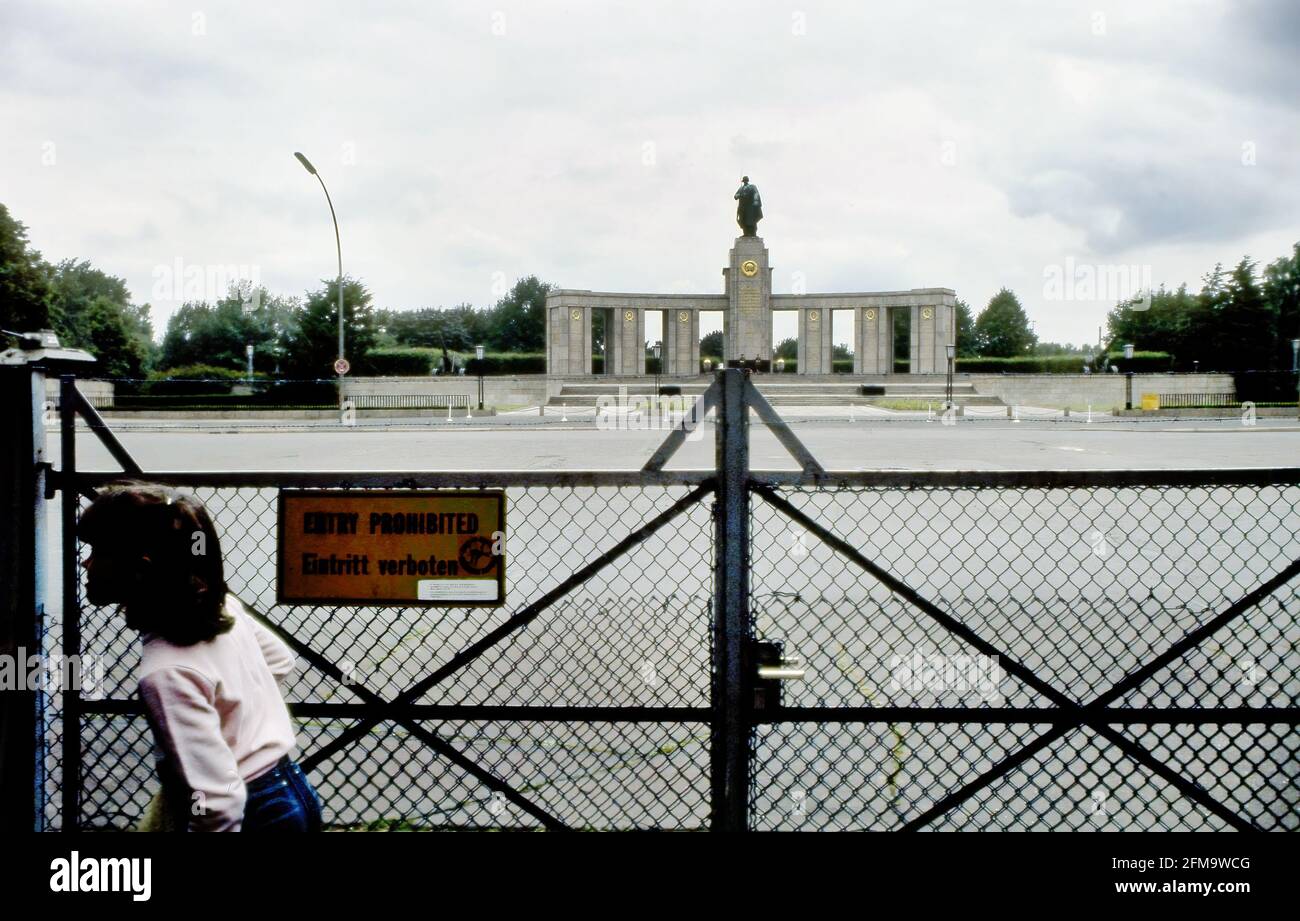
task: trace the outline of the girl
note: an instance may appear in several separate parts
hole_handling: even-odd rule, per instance
[[[86,598],[93,604],[121,603],[129,627],[139,632],[143,643],[138,674],[139,690],[156,743],[164,797],[175,829],[201,831],[318,831],[322,805],[304,773],[288,755],[296,741],[281,687],[296,661],[287,646],[256,621],[226,586],[220,542],[211,518],[197,499],[164,486],[132,483],[106,487],[82,514],[77,533],[93,550],[83,564],[87,571]]]

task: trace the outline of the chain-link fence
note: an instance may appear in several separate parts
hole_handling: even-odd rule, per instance
[[[696,501],[663,527],[419,697],[407,714],[416,727],[435,735],[568,828],[702,828],[708,821],[709,594],[711,582],[711,526],[709,506]],[[295,711],[299,746],[309,759],[366,716],[365,702],[346,684],[359,684],[388,702],[443,666],[693,490],[690,484],[671,486],[598,486],[508,487],[507,596],[502,608],[318,607],[275,603],[276,487],[188,486],[208,507],[220,532],[231,591],[342,671],[341,681],[302,659],[285,692]],[[385,719],[311,769],[330,827],[346,828],[540,827],[543,823],[482,783],[481,778],[437,754],[415,732],[384,714]],[[107,663],[102,698],[82,700],[80,827],[127,828],[137,821],[156,785],[150,732],[133,701],[138,645],[114,609],[82,605],[82,651]],[[46,815],[53,827],[61,827],[62,719],[50,720]]]
[[[780,641],[806,663],[806,680],[784,684],[783,706],[800,714],[760,723],[755,733],[752,826],[765,829],[899,829],[1054,729],[1063,710],[1050,691],[1085,707],[1300,558],[1300,486],[1296,482],[1051,488],[982,486],[926,486],[943,478],[917,475],[911,487],[774,487],[771,492],[852,546],[999,652],[991,657],[768,501],[751,504],[753,616],[758,637]],[[1300,826],[1300,734],[1296,729],[1300,580],[1283,583],[1110,703],[1116,722],[1108,726],[1257,828],[1294,830]],[[1229,824],[1086,724],[1056,736],[1028,759],[925,823],[935,829],[1217,830]],[[846,719],[836,714],[861,708],[890,711],[891,719]],[[1041,689],[1007,671],[1017,661],[1049,687]]]
[[[1296,830],[1300,823],[1300,722],[1296,610],[1300,607],[1300,470],[1035,473],[827,473],[737,371],[724,371],[702,399],[719,413],[717,469],[664,472],[686,429],[669,438],[642,471],[400,474],[204,473],[144,476],[194,492],[215,516],[231,590],[299,644],[300,667],[288,689],[304,765],[322,795],[330,828],[1184,829]],[[279,489],[385,490],[502,488],[507,491],[506,602],[500,609],[278,605],[274,583]],[[108,664],[96,693],[46,706],[43,816],[51,828],[130,828],[155,788],[151,737],[133,695],[137,648],[117,613],[81,603],[77,631],[46,621],[46,651],[82,652]],[[748,470],[748,406],[754,407],[804,470],[798,474]],[[74,472],[59,477],[62,495],[84,496],[112,476]],[[63,567],[80,602],[79,546],[71,544]]]

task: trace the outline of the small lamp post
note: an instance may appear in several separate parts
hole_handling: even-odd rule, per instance
[[[1297,372],[1297,417],[1300,418],[1300,338],[1291,340],[1291,344],[1293,353],[1293,372]]]
[[[706,357],[702,360],[703,369],[706,374],[710,372],[712,365],[711,359]]]
[[[478,374],[478,408],[483,411],[484,405],[484,375],[483,368],[485,349],[483,345],[477,345],[475,349],[476,362]]]
[[[785,367],[785,360],[783,357],[779,357],[776,361],[776,369],[778,373],[784,373]]]
[[[1132,410],[1133,406],[1133,397],[1132,393],[1133,385],[1133,372],[1130,365],[1126,369],[1125,373],[1126,381],[1126,410]],[[1123,354],[1126,361],[1130,361],[1134,355],[1134,346],[1130,342],[1123,345]]]
[[[953,404],[953,383],[955,363],[955,351],[956,347],[954,343],[948,343],[945,347],[947,363],[946,400],[946,408],[951,408]]]
[[[251,384],[253,380],[254,370],[253,366],[254,352],[254,345],[250,343],[246,345],[247,370],[248,382]]]
[[[659,377],[661,369],[660,360],[662,351],[662,347],[660,343],[656,343],[651,349],[652,355],[655,360],[655,395],[657,396],[659,392]]]

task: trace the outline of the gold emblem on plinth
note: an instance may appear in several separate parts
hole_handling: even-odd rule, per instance
[[[875,321],[877,314],[875,309],[867,309],[865,312],[865,319],[868,321]]]
[[[631,323],[634,319],[634,312],[630,310],[626,310],[624,315],[625,321]]]
[[[684,323],[688,323],[690,318],[689,311],[679,311],[679,322]]]
[[[808,316],[810,322],[817,322],[819,318],[819,310],[810,310]]]
[[[571,320],[577,321],[581,319],[581,312],[578,308],[571,311]]]
[[[741,268],[742,273],[747,277],[752,277],[756,275],[758,271],[758,264],[753,260],[747,260],[742,263]]]
[[[928,320],[933,317],[933,309],[928,307],[924,307],[922,311],[922,318]]]

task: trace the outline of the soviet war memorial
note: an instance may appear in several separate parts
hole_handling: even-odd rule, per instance
[[[0,5],[0,397],[5,435],[0,441],[0,822],[11,841],[7,896],[15,902],[218,904],[432,913],[482,892],[497,913],[514,894],[537,910],[695,910],[695,888],[756,895],[763,913],[824,911],[857,896],[874,913],[991,905],[1211,905],[1237,913],[1284,892],[1300,808],[1300,175],[1294,78],[1300,23],[1293,5],[1265,0],[1079,4],[502,4],[88,4],[57,1]]]
[[[946,367],[946,347],[956,340],[955,292],[942,287],[903,291],[832,294],[773,294],[768,249],[756,231],[763,214],[758,191],[746,175],[738,192],[737,221],[743,232],[735,241],[723,271],[726,290],[720,294],[621,294],[565,289],[552,290],[547,297],[547,371],[554,375],[592,374],[592,325],[594,316],[602,317],[608,348],[604,372],[611,375],[642,375],[646,373],[645,327],[647,311],[661,314],[663,373],[694,374],[701,370],[700,317],[702,311],[718,311],[723,317],[724,364],[766,372],[774,370],[772,311],[791,311],[797,315],[798,344],[797,367],[800,374],[832,374],[832,310],[851,310],[855,331],[853,373],[893,375],[895,315],[907,312],[909,333],[906,359],[911,373],[942,373]]]

